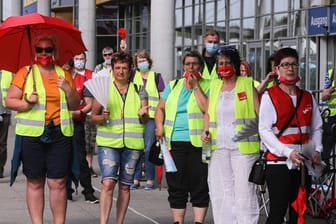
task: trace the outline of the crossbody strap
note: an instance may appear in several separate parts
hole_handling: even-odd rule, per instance
[[[284,126],[281,130],[277,135],[277,137],[280,137],[283,133],[288,127],[294,117],[296,111],[298,107],[301,102],[302,97],[303,93],[303,92],[304,91],[300,90],[298,98],[297,103],[294,109],[294,113],[292,113],[290,117]]]

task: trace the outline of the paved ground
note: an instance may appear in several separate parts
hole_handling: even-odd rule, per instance
[[[135,190],[131,192],[131,200],[127,214],[125,224],[167,224],[172,223],[170,211],[167,200],[167,188],[160,190],[157,188],[151,191],[146,191],[142,189]],[[29,215],[25,203],[25,177],[20,172],[14,186],[9,188],[9,176],[10,162],[8,162],[5,169],[5,178],[0,179],[0,224],[25,224],[30,223]],[[81,189],[79,187],[78,194],[74,194],[74,201],[68,202],[67,219],[67,224],[86,224],[99,223],[99,204],[89,204],[85,202],[83,197],[80,193]],[[47,198],[46,197],[45,214],[45,223],[47,224],[52,223],[51,213]],[[10,131],[8,156],[10,161],[12,153],[13,137],[13,130],[11,129]],[[96,189],[96,195],[99,196],[100,188],[100,177],[92,179],[94,188]],[[315,219],[307,216],[307,224],[318,224],[327,223],[322,219]],[[192,222],[191,208],[188,207],[185,223],[188,224]],[[210,208],[205,223],[209,224],[213,224],[211,210]],[[115,202],[112,209],[112,215],[110,223],[114,223]],[[262,210],[260,218],[260,224],[264,223],[265,215]],[[95,164],[95,170],[99,171],[97,164]]]

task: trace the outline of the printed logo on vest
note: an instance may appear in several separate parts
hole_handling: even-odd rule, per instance
[[[248,99],[247,98],[246,92],[240,92],[237,94],[240,101]]]

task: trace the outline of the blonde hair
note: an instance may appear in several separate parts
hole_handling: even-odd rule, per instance
[[[241,66],[242,64],[245,68],[247,76],[251,76],[253,72],[252,71],[252,67],[251,66],[246,60],[242,60],[241,62]]]

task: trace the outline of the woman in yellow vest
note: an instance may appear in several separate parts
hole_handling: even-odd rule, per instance
[[[162,94],[155,115],[156,135],[158,139],[165,137],[168,143],[169,148],[177,168],[177,172],[171,173],[166,173],[169,197],[168,198],[175,224],[183,224],[186,207],[189,195],[190,195],[195,223],[203,223],[208,209],[209,199],[207,180],[207,164],[202,163],[201,158],[201,149],[202,143],[200,138],[203,128],[203,113],[206,107],[206,97],[204,93],[208,90],[208,80],[202,79],[200,73],[201,65],[203,65],[203,60],[200,54],[196,51],[186,52],[183,59],[184,78],[171,81]]]
[[[35,51],[35,64],[21,68],[14,77],[6,99],[6,104],[8,108],[17,111],[16,120],[16,131],[15,150],[22,150],[15,155],[19,155],[23,164],[23,172],[27,178],[27,204],[32,223],[43,223],[44,195],[45,183],[47,183],[49,190],[49,200],[51,209],[53,216],[53,223],[65,223],[67,202],[66,185],[66,179],[71,167],[73,126],[71,116],[69,110],[77,110],[80,100],[70,73],[55,64],[55,55],[57,55],[56,42],[54,38],[49,36],[41,36],[36,38],[34,43]]]
[[[154,114],[158,103],[160,98],[160,94],[164,88],[164,82],[161,73],[156,73],[155,71],[151,70],[153,62],[149,54],[146,50],[138,50],[134,57],[134,62],[136,70],[132,81],[136,84],[144,86],[148,95],[149,115],[149,119],[145,126],[144,141],[145,147],[144,151],[144,155],[145,173],[146,183],[144,187],[145,190],[150,190],[154,188],[155,170],[155,165],[149,161],[149,152],[152,145],[155,141],[155,129]],[[142,175],[142,160],[140,160],[137,166],[134,179],[134,182],[130,189],[137,189],[141,186],[139,180],[143,178]]]
[[[7,161],[7,144],[8,132],[11,119],[11,110],[7,109],[5,103],[5,99],[7,95],[11,82],[13,75],[10,71],[1,70],[0,73],[0,101],[1,99],[0,106],[0,178],[4,178],[4,168]]]
[[[144,125],[148,119],[148,109],[147,94],[144,88],[129,81],[132,64],[132,57],[128,54],[121,51],[113,54],[112,65],[112,69],[114,78],[110,87],[106,111],[105,111],[96,99],[93,100],[91,118],[93,123],[97,124],[97,134],[96,139],[98,154],[98,162],[100,167],[102,178],[102,190],[100,196],[100,223],[109,223],[109,219],[112,206],[113,194],[115,188],[119,180],[119,185],[117,201],[116,219],[115,223],[124,223],[126,213],[130,198],[130,187],[133,183],[134,176],[136,165],[144,148],[144,141],[143,137],[144,131]]]
[[[259,107],[258,96],[257,92],[253,85],[253,79],[250,77],[243,77],[239,76],[240,62],[240,57],[239,53],[236,49],[227,47],[219,49],[217,57],[217,69],[218,75],[223,79],[213,80],[210,85],[210,91],[208,99],[208,107],[204,117],[204,131],[202,134],[202,142],[212,144],[212,154],[209,166],[208,180],[213,217],[216,224],[230,223],[247,224],[257,224],[259,217],[259,209],[256,191],[256,185],[248,182],[248,178],[252,165],[259,155],[259,139],[258,135],[247,136],[236,142],[232,140],[235,136],[248,122],[256,120]]]

